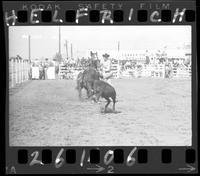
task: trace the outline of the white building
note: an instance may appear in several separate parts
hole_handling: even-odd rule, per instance
[[[191,57],[191,52],[190,50],[185,48],[180,48],[182,49],[169,49],[145,50],[123,50],[119,51],[115,50],[103,50],[91,51],[93,52],[97,52],[98,59],[102,60],[103,58],[103,56],[102,55],[106,53],[109,54],[111,59],[124,60],[132,60],[143,63],[144,62],[145,62],[147,57],[151,60],[155,60],[159,58],[167,58],[186,59],[190,57]],[[88,58],[92,57],[90,55],[91,50],[87,50],[89,51],[86,51],[84,56],[82,57]]]

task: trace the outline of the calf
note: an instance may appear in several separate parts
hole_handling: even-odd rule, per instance
[[[116,92],[115,90],[111,85],[104,81],[100,80],[95,80],[94,83],[93,88],[93,92],[96,96],[96,101],[99,101],[99,98],[102,97],[106,99],[107,100],[107,104],[105,106],[105,111],[107,111],[107,108],[111,101],[110,98],[112,99],[113,103],[113,111],[115,111],[116,96]]]

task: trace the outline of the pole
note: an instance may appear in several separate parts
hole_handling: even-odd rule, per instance
[[[71,60],[73,57],[73,46],[71,42]]]
[[[59,55],[61,55],[61,34],[60,25],[59,28]]]
[[[28,42],[29,48],[28,46],[29,50],[29,56],[28,60],[30,61],[28,61],[29,63],[30,64],[31,64],[31,35],[29,35],[28,38]],[[31,71],[31,67],[29,67],[28,74],[29,77]],[[29,78],[28,77],[28,79],[29,79]],[[29,66],[30,66],[30,65],[29,65]]]
[[[66,49],[66,56],[68,60],[68,41],[66,39],[65,43]]]
[[[10,60],[11,66],[11,87],[14,87],[14,68],[13,70],[14,66],[13,68],[14,63],[14,59],[11,58],[11,62]]]
[[[120,42],[118,40],[118,53],[120,49]]]
[[[29,55],[28,56],[30,62],[31,59],[31,37],[32,36],[28,35],[28,49]]]

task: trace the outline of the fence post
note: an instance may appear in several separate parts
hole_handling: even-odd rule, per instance
[[[31,62],[32,61],[28,60],[28,79],[32,79],[32,75],[31,70],[32,72],[31,67]]]
[[[14,87],[14,62],[15,58],[13,58],[12,61],[12,87]]]
[[[12,64],[12,76],[13,80],[12,78],[13,84],[13,88],[16,84],[16,77],[15,73],[16,75],[15,70],[16,72],[15,68],[16,62],[16,58],[14,56]]]
[[[15,70],[16,66],[16,58],[14,56],[13,61],[13,69],[12,67],[13,73],[13,86],[17,85],[16,84],[16,68]]]
[[[15,67],[16,71],[16,84],[18,84],[18,58],[16,56],[16,63]]]
[[[23,82],[23,60],[21,59],[20,69],[20,73],[21,83]]]
[[[162,78],[165,78],[165,64],[162,64]]]
[[[24,58],[22,61],[22,82],[24,82]]]
[[[26,80],[30,79],[29,78],[29,73],[28,60],[26,60]]]
[[[9,88],[12,87],[12,58],[9,58]]]
[[[22,82],[24,82],[24,60],[22,58]]]
[[[23,58],[16,56],[18,57],[13,57],[9,58],[9,88],[12,88],[19,84],[25,82],[23,81],[29,80],[29,72],[31,68],[30,65],[31,63],[26,59],[21,59]]]
[[[20,57],[16,57],[18,58],[18,82],[20,85],[21,81],[21,58]]]
[[[27,78],[28,81],[29,79],[29,71],[30,73],[29,65],[29,61],[27,59],[26,63],[26,67],[27,73],[26,72]]]
[[[26,60],[24,60],[24,81],[26,81]]]
[[[17,62],[18,60],[17,65],[17,73],[18,77],[17,75],[18,79],[18,83],[20,84],[20,61],[18,57],[18,59]]]
[[[19,63],[18,64],[19,68],[18,72],[19,71],[18,73],[19,77],[19,85],[21,82],[21,59],[19,57]]]
[[[27,62],[28,61],[24,60],[24,67],[25,71],[24,69],[25,75],[25,77],[24,78],[26,82],[27,78]]]
[[[10,77],[10,73],[11,75],[11,89],[14,85],[12,84],[14,84],[13,75],[13,58],[11,58],[9,62],[10,64],[9,63],[10,67],[9,71],[10,69],[9,74],[9,79]]]
[[[21,58],[21,65],[20,63],[21,72],[20,70],[21,83],[23,82],[23,60]]]

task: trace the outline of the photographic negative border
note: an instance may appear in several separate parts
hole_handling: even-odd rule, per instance
[[[6,76],[8,78],[8,25],[17,25],[15,26],[32,25],[36,26],[39,25],[190,25],[192,28],[192,109],[192,146],[185,147],[181,146],[180,147],[168,146],[164,147],[134,146],[108,146],[103,147],[95,146],[84,146],[38,147],[10,147],[8,143],[9,139],[8,107],[9,89],[8,91],[9,84],[6,78],[6,114],[5,118],[6,142],[6,148],[5,152],[6,156],[5,165],[5,172],[10,173],[35,174],[33,173],[47,174],[51,174],[55,173],[59,174],[84,173],[127,173],[131,174],[138,173],[148,174],[159,173],[198,173],[198,137],[197,100],[198,94],[197,81],[198,77],[197,72],[197,29],[196,20],[189,22],[184,19],[180,20],[166,22],[152,21],[148,15],[146,22],[139,22],[134,14],[129,19],[131,11],[132,11],[130,7],[134,7],[133,11],[135,12],[144,8],[150,14],[158,8],[158,6],[164,3],[170,4],[169,11],[170,9],[173,15],[177,8],[182,9],[191,10],[196,12],[196,1],[183,0],[179,1],[138,1],[88,1],[92,8],[98,3],[102,9],[103,4],[107,4],[111,3],[116,4],[122,4],[122,9],[124,13],[124,22],[113,22],[105,19],[103,24],[102,20],[96,23],[90,22],[88,18],[81,18],[74,22],[66,22],[64,19],[62,24],[56,17],[55,22],[41,22],[37,23],[32,21],[28,17],[28,21],[24,23],[19,23],[16,18],[15,24],[7,23],[6,19],[13,10],[15,10],[16,15],[19,10],[28,9],[28,14],[31,14],[31,4],[35,4],[33,8],[43,4],[47,7],[50,4],[55,7],[58,2],[62,8],[56,12],[59,13],[59,17],[65,18],[65,11],[69,9],[75,11],[79,10],[80,4],[84,4],[85,1],[58,1],[54,2],[46,1],[30,1],[19,1],[3,2],[4,32],[5,36]],[[68,161],[68,156],[75,157],[76,161],[73,165],[73,161]],[[112,11],[113,5],[108,8]],[[73,150],[75,150],[76,158],[74,154]],[[54,14],[54,10],[50,10]],[[134,17],[134,21],[132,21],[132,17]]]

